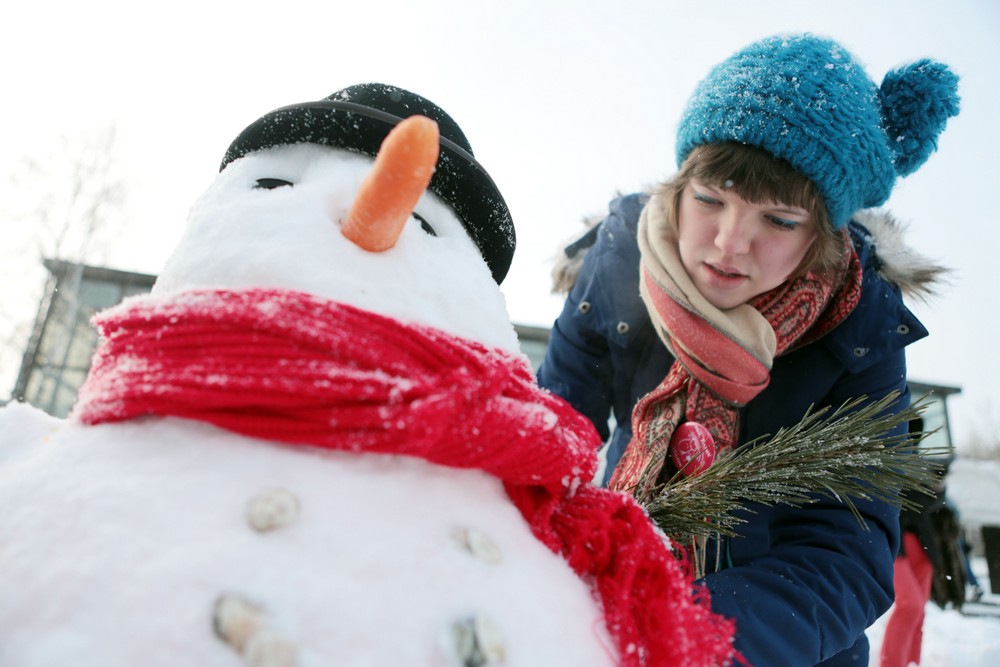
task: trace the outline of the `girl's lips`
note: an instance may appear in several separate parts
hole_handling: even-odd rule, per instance
[[[706,279],[709,284],[718,288],[731,289],[742,285],[749,277],[731,267],[723,267],[707,263],[702,267],[704,267]]]
[[[711,271],[720,275],[720,276],[734,278],[746,278],[747,276],[734,267],[723,265],[717,265],[709,263],[705,264]]]

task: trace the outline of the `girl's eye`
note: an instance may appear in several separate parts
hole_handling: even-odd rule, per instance
[[[422,216],[415,212],[411,213],[420,223],[422,230],[428,234],[436,237],[437,235],[433,228]]]
[[[714,205],[722,203],[718,200],[709,196],[695,191],[693,194],[695,200],[703,204],[710,205]]]
[[[781,218],[771,215],[765,217],[774,225],[778,228],[784,230],[792,230],[798,227],[800,223],[794,221]]]
[[[290,187],[294,185],[290,182],[285,180],[274,178],[262,178],[257,180],[254,189],[274,189],[285,186]]]

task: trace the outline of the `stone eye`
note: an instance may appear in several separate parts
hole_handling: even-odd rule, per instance
[[[437,235],[433,228],[422,216],[415,212],[411,213],[420,223],[423,230],[428,234],[436,237]]]
[[[273,189],[285,186],[290,186],[294,185],[290,182],[285,180],[273,178],[261,178],[256,181],[254,188],[257,189]]]

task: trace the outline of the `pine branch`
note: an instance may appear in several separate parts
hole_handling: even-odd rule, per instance
[[[865,529],[868,529],[853,501],[875,499],[906,507],[916,506],[899,495],[902,490],[914,490],[931,496],[933,483],[940,475],[939,466],[930,459],[950,453],[945,448],[929,449],[916,446],[928,433],[887,436],[893,429],[917,417],[927,408],[926,396],[898,413],[887,410],[899,399],[896,392],[865,406],[866,396],[848,402],[832,412],[830,408],[808,412],[799,424],[779,430],[772,439],[760,438],[717,459],[707,471],[689,478],[677,475],[657,490],[645,509],[665,533],[682,544],[718,533],[733,535],[741,520],[732,513],[747,503],[804,505],[816,501],[815,493],[845,502]]]

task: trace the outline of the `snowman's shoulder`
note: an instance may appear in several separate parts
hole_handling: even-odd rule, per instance
[[[42,443],[65,422],[52,416],[33,406],[24,403],[12,402],[0,408],[0,464],[5,459],[28,447]]]

